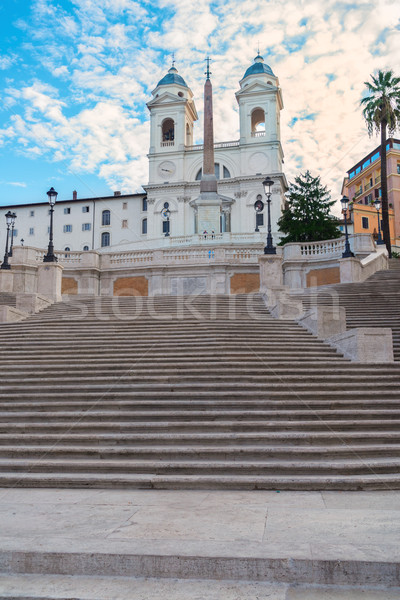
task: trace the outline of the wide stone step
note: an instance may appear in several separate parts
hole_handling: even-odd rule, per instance
[[[193,446],[199,446],[209,443],[217,445],[236,445],[237,447],[249,445],[294,444],[336,444],[339,438],[342,443],[373,443],[374,439],[376,443],[400,444],[400,430],[394,428],[375,432],[374,436],[369,429],[364,430],[360,428],[355,431],[335,431],[328,427],[323,431],[312,431],[312,436],[306,431],[234,432],[183,432],[171,433],[167,432],[141,433],[122,433],[118,432],[106,433],[99,432],[95,434],[76,433],[73,429],[61,434],[47,432],[45,437],[40,433],[25,433],[16,439],[15,434],[0,433],[0,445],[31,445],[45,445],[52,443],[62,446],[78,444],[92,445],[105,444],[125,446],[134,446],[183,444]]]
[[[323,420],[319,418],[312,420],[281,419],[273,421],[256,420],[218,421],[203,420],[193,421],[185,420],[177,421],[168,419],[167,414],[161,422],[126,422],[122,419],[114,421],[114,416],[109,417],[103,416],[103,422],[94,421],[86,415],[77,414],[70,416],[70,421],[62,422],[50,417],[44,422],[32,422],[16,423],[17,419],[12,413],[13,423],[0,418],[0,434],[7,433],[13,433],[21,436],[22,442],[26,435],[38,432],[44,435],[56,433],[62,435],[67,434],[71,431],[82,433],[96,434],[102,432],[108,433],[165,432],[172,433],[231,432],[244,432],[257,433],[271,431],[301,430],[303,433],[328,430],[332,432],[369,430],[377,433],[386,430],[396,430],[400,433],[400,419],[359,419],[351,420],[347,418]]]
[[[400,475],[396,469],[392,473],[375,475],[370,473],[359,475],[355,474],[341,475],[330,474],[328,478],[326,474],[318,475],[309,474],[299,475],[266,476],[254,475],[203,475],[199,474],[191,475],[122,474],[72,473],[24,473],[4,472],[0,473],[0,487],[34,487],[55,488],[59,487],[80,488],[88,487],[105,489],[109,488],[148,489],[213,489],[252,490],[256,489],[275,490],[316,490],[320,489],[331,490],[390,489],[400,489]]]
[[[231,475],[248,476],[255,475],[260,476],[279,475],[320,475],[324,473],[328,476],[338,474],[345,476],[349,474],[359,475],[372,473],[393,474],[399,471],[400,463],[400,457],[394,458],[351,460],[347,459],[335,460],[322,459],[313,461],[277,460],[248,461],[244,460],[199,461],[143,460],[73,460],[49,459],[45,457],[39,460],[14,460],[0,459],[0,473],[19,472],[60,474],[65,473],[80,473],[103,474],[107,473],[119,475],[132,474],[167,475],[218,475],[227,476]]]
[[[244,446],[230,445],[222,446],[210,443],[199,446],[193,446],[182,444],[172,444],[145,446],[129,446],[93,445],[81,443],[72,446],[52,444],[33,445],[0,445],[0,458],[41,460],[48,459],[97,459],[101,460],[110,459],[114,460],[123,459],[135,460],[139,459],[160,460],[185,460],[189,461],[198,460],[252,460],[261,461],[269,459],[299,460],[303,461],[325,459],[329,461],[334,458],[347,459],[357,459],[392,458],[400,456],[400,443],[387,444],[385,440],[372,439],[365,443],[357,443],[347,440],[342,442],[337,438],[335,443],[325,445],[316,443],[312,445],[304,444],[295,444],[285,445],[278,443],[261,446],[251,444]]]

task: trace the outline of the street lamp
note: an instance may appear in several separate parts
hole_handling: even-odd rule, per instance
[[[382,238],[381,232],[380,221],[380,216],[379,212],[381,207],[381,202],[378,198],[374,201],[374,205],[377,211],[378,219],[378,234],[377,245],[381,245],[385,244],[385,243]]]
[[[263,182],[264,191],[267,197],[268,217],[268,224],[267,243],[264,249],[264,254],[276,254],[276,249],[273,245],[273,242],[271,232],[271,218],[270,214],[271,192],[271,186],[275,183],[271,178],[267,177]]]
[[[165,237],[171,236],[170,235],[170,217],[171,213],[169,209],[169,204],[167,201],[165,204],[164,202],[164,207],[162,210],[162,215],[165,219],[166,225]]]
[[[47,254],[44,257],[43,262],[57,262],[57,258],[54,254],[53,235],[53,220],[54,206],[56,202],[58,194],[52,186],[47,193],[50,206],[50,224],[49,241]]]
[[[15,221],[17,216],[16,213],[12,213],[11,216],[11,237],[10,248],[8,256],[11,257],[12,257],[13,247],[14,233]]]
[[[345,249],[343,253],[342,254],[342,258],[354,257],[354,253],[350,250],[350,246],[349,242],[347,224],[347,212],[349,200],[348,197],[344,196],[341,198],[341,202],[344,215],[345,229]]]
[[[5,249],[4,260],[2,264],[1,265],[1,269],[5,269],[9,270],[11,267],[8,261],[9,254],[8,250],[9,236],[10,227],[12,222],[12,215],[11,211],[9,211],[5,214],[6,220],[7,229],[6,244]]]

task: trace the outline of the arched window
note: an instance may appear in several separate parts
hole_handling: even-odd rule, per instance
[[[110,224],[110,210],[103,210],[102,213],[102,226],[109,226]]]
[[[142,234],[147,234],[147,218],[143,218],[145,219],[142,219]]]
[[[257,108],[252,111],[251,116],[251,132],[253,137],[257,137],[260,136],[265,135],[265,114],[264,110],[260,108]]]
[[[221,178],[221,167],[220,163],[214,163],[215,171],[215,175],[218,180],[222,179]],[[225,165],[222,165],[222,176],[225,180],[225,178],[230,178],[231,176],[230,172]],[[195,181],[196,180],[201,180],[202,174],[202,168],[201,168],[196,175]]]
[[[83,247],[83,251],[89,251],[89,247],[90,246],[86,245]]]
[[[110,233],[108,232],[103,232],[101,236],[101,247],[105,247],[110,246]]]
[[[142,210],[143,212],[147,212],[147,196],[145,196],[144,198],[143,196],[142,203]]]
[[[170,143],[174,141],[174,122],[172,119],[168,118],[162,123],[162,142],[165,143]]]
[[[70,251],[70,247],[65,247],[65,251],[68,252],[66,251]]]

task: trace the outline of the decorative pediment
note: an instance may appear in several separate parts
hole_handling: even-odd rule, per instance
[[[166,92],[160,95],[159,95],[148,102],[147,105],[149,107],[157,105],[169,104],[173,103],[178,104],[186,103],[188,101],[184,98],[178,97],[178,96],[169,92]]]
[[[236,92],[236,97],[245,95],[250,94],[270,92],[272,91],[275,92],[278,88],[273,84],[269,84],[260,81],[256,81],[243,87],[240,91]]]

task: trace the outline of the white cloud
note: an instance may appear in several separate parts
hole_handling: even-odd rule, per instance
[[[379,140],[367,138],[359,104],[366,80],[377,69],[393,68],[398,75],[400,70],[400,4],[394,0],[366,0],[355,3],[351,0],[311,0],[305,4],[302,0],[235,0],[213,3],[208,0],[159,0],[153,4],[122,0],[72,0],[73,11],[49,0],[35,0],[32,23],[21,22],[30,54],[56,78],[57,89],[44,82],[28,80],[9,86],[3,102],[16,113],[0,132],[0,140],[18,139],[24,152],[64,161],[73,169],[99,174],[113,188],[136,189],[147,182],[148,114],[145,105],[158,81],[170,66],[173,51],[179,71],[193,91],[200,119],[195,132],[195,141],[202,138],[202,97],[206,54],[212,57],[216,141],[238,138],[239,117],[234,93],[239,87],[238,83],[255,56],[258,43],[266,61],[280,79],[285,107],[282,113],[281,128],[287,178],[292,180],[301,168],[320,175],[335,197],[339,195],[343,177],[352,164],[378,144]]]

